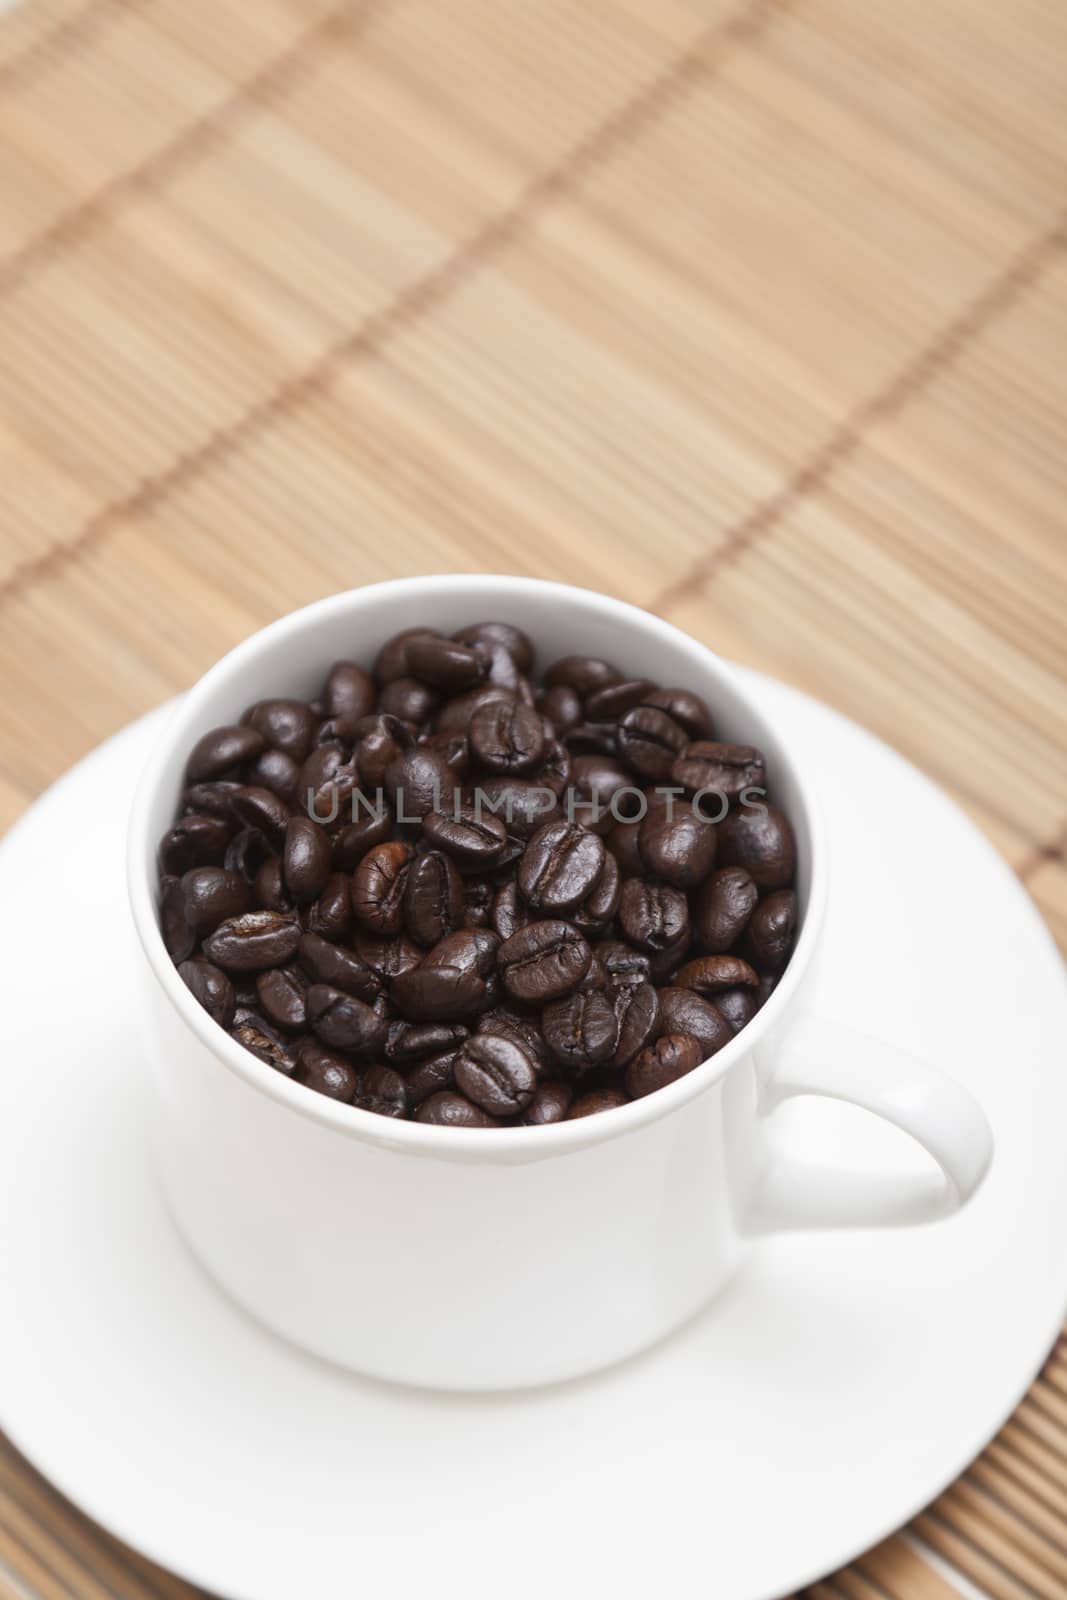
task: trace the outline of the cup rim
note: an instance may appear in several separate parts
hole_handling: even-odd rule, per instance
[[[755,705],[730,664],[678,627],[633,604],[581,586],[505,574],[449,574],[392,579],[343,591],[300,607],[251,634],[222,656],[178,701],[155,742],[135,789],[128,826],[127,886],[136,935],[156,980],[180,1019],[227,1070],[286,1109],[353,1139],[381,1147],[446,1159],[480,1157],[491,1165],[511,1159],[548,1158],[631,1134],[698,1098],[762,1043],[784,1015],[807,970],[823,921],[827,879],[824,829],[814,790],[783,731]],[[603,1113],[554,1124],[467,1130],[387,1118],[312,1092],[273,1069],[231,1038],[194,999],[165,948],[156,908],[155,874],[144,865],[155,860],[157,841],[147,836],[161,777],[177,746],[191,745],[190,731],[200,708],[232,673],[263,652],[283,649],[289,638],[322,620],[406,593],[432,608],[435,594],[468,594],[475,608],[481,593],[495,594],[503,584],[519,598],[535,595],[601,612],[629,631],[637,630],[702,658],[702,665],[753,711],[753,720],[774,729],[795,779],[811,844],[811,880],[796,946],[774,992],[758,1013],[719,1051],[683,1077],[649,1095]]]

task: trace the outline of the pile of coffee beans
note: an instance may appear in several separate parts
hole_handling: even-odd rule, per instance
[[[766,1001],[790,955],[796,920],[794,837],[787,818],[767,800],[764,757],[757,748],[718,742],[707,705],[694,692],[629,677],[604,660],[576,654],[552,662],[535,688],[533,643],[509,623],[486,621],[445,636],[428,627],[412,628],[388,641],[369,671],[349,660],[332,666],[315,701],[267,699],[250,706],[238,723],[205,733],[189,755],[179,817],[160,843],[160,916],[165,943],[186,985],[217,1024],[268,1065],[319,1093],[389,1117],[462,1128],[544,1124],[612,1109],[668,1085],[723,1047]]]

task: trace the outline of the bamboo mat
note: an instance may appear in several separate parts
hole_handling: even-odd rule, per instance
[[[800,685],[876,730],[952,792],[1010,861],[1067,948],[1067,545],[1067,117],[1067,8],[1048,0],[385,0],[255,0],[20,0],[0,17],[0,826],[99,739],[190,682],[221,652],[272,616],[343,586],[416,571],[515,570],[601,587],[660,612],[721,651]],[[1067,1596],[1067,1355],[1061,1345],[1018,1413],[977,1464],[909,1530],[810,1591],[817,1600],[950,1600],[963,1576],[1000,1600]],[[24,1600],[174,1600],[194,1592],[98,1532],[7,1446],[0,1450],[0,1593]]]

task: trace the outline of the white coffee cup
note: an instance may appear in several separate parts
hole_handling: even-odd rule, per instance
[[[752,702],[727,665],[684,633],[633,606],[578,588],[514,577],[428,576],[355,589],[299,610],[249,638],[213,667],[178,705],[148,763],[132,808],[128,865],[133,918],[151,977],[143,1046],[155,1089],[153,1141],[174,1218],[208,1271],[245,1309],[302,1347],[360,1372],[403,1382],[466,1390],[509,1388],[571,1378],[631,1355],[672,1331],[721,1289],[758,1235],[768,1229],[909,1224],[956,1211],[978,1187],[992,1159],[992,1134],[976,1101],[941,1071],[808,1013],[806,999],[820,945],[827,895],[827,851],[815,795],[819,778]],[[176,813],[186,757],[200,735],[269,696],[314,697],[330,663],[342,657],[369,664],[389,635],[421,623],[449,632],[485,617],[512,622],[530,633],[542,665],[567,652],[605,656],[629,674],[691,689],[707,698],[719,737],[759,745],[766,754],[771,794],[793,820],[798,842],[799,936],[790,963],[767,1004],[733,1040],[696,1070],[662,1090],[616,1110],[551,1126],[469,1130],[395,1121],[331,1101],[289,1080],[240,1047],[199,1007],[168,958],[157,923],[157,843]],[[768,1135],[777,1105],[798,1095],[823,1095],[864,1107],[911,1135],[933,1158],[925,1175],[910,1165],[894,1178],[816,1169]]]

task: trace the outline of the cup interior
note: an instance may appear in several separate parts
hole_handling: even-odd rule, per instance
[[[287,1081],[228,1037],[197,1005],[169,960],[157,923],[157,843],[176,815],[187,757],[196,740],[210,728],[236,721],[249,703],[272,696],[314,698],[331,663],[349,658],[369,667],[382,644],[399,630],[424,624],[447,633],[485,618],[513,623],[528,632],[536,649],[534,675],[558,656],[580,653],[608,658],[625,674],[696,691],[709,702],[717,739],[758,745],[766,755],[770,798],[788,814],[797,836],[799,933],[789,965],[767,1004],[736,1038],[694,1072],[641,1101],[592,1118],[540,1128],[485,1130],[437,1129],[417,1123],[389,1124],[389,1140],[430,1135],[451,1142],[521,1140],[590,1142],[615,1130],[592,1127],[665,1112],[724,1071],[781,1011],[807,963],[821,911],[823,868],[819,818],[800,753],[789,748],[788,731],[767,721],[727,663],[679,629],[631,605],[591,591],[533,579],[474,575],[401,579],[349,591],[298,610],[250,637],[219,661],[177,705],[149,761],[133,804],[129,853],[130,894],[135,923],[148,960],[173,1004],[215,1053],[263,1089],[290,1099],[297,1109],[367,1132],[366,1124],[388,1121],[312,1094]]]

